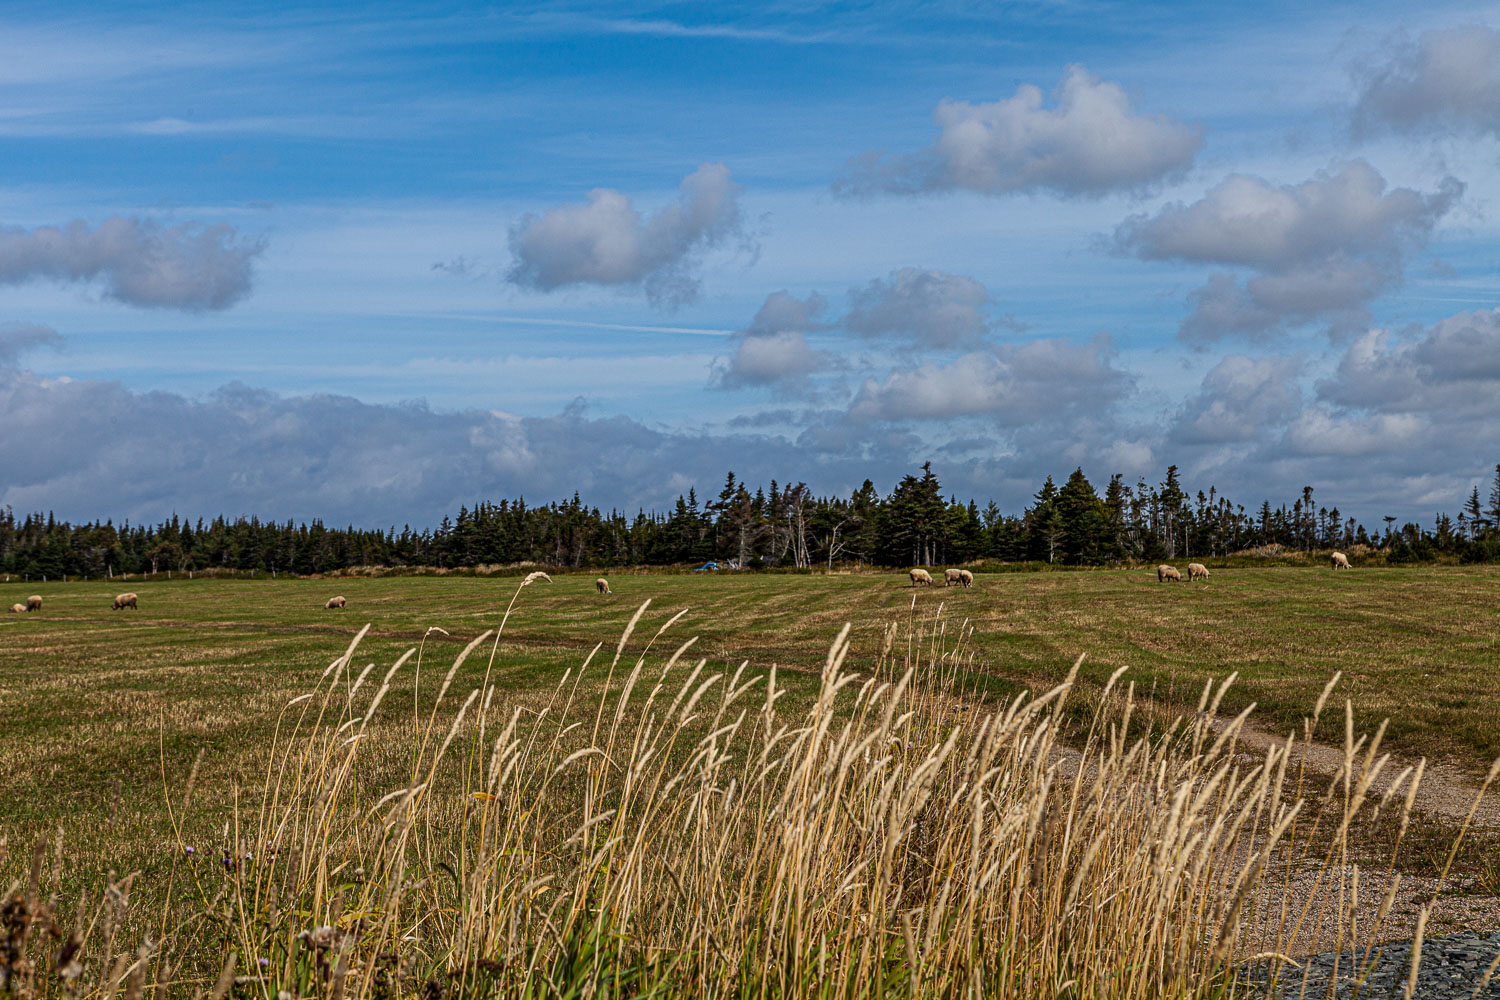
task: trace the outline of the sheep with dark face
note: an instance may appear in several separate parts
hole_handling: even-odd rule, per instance
[[[964,588],[969,588],[973,586],[974,582],[974,574],[967,569],[959,570],[962,584]]]
[[[138,594],[131,592],[117,595],[112,604],[112,610],[120,610],[128,607],[132,609],[138,610]]]
[[[1331,568],[1336,571],[1339,570],[1347,570],[1351,569],[1351,565],[1346,555],[1342,552],[1334,551],[1331,556]]]
[[[1200,579],[1208,579],[1210,575],[1208,569],[1202,563],[1190,563],[1188,567],[1189,581]]]
[[[962,585],[962,570],[951,568],[945,571],[945,587],[956,585]]]
[[[25,604],[21,603],[15,603],[10,606],[9,611],[12,613],[23,613],[27,610]]]
[[[37,595],[32,595],[27,598],[25,604],[25,610],[28,612],[41,610],[43,602],[42,596]]]
[[[325,609],[343,609],[346,605],[346,598],[343,596],[336,596],[329,599],[325,605]]]
[[[608,581],[604,578],[598,578],[596,581],[596,591],[600,594],[608,595],[612,593],[609,586]]]
[[[1171,566],[1163,564],[1157,567],[1158,579],[1159,583],[1168,581],[1181,582],[1181,575],[1179,571]]]
[[[915,587],[919,585],[931,586],[933,582],[931,575],[927,570],[919,568],[914,568],[909,571],[912,586]]]

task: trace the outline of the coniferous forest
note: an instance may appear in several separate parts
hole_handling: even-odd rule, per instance
[[[1316,498],[1310,486],[1289,502],[1241,505],[1210,488],[1193,492],[1182,484],[1175,465],[1158,484],[1127,484],[1117,474],[1100,491],[1078,468],[1060,485],[1049,476],[1020,515],[946,495],[929,463],[882,496],[868,479],[848,497],[815,495],[804,482],[750,486],[730,473],[716,496],[704,499],[691,490],[669,512],[600,510],[575,495],[569,500],[530,507],[523,498],[476,502],[430,529],[368,529],[223,516],[189,522],[176,515],[158,524],[69,523],[47,514],[0,510],[0,573],[33,578],[215,569],[300,574],[324,573],[356,567],[431,567],[452,569],[525,563],[564,567],[699,564],[709,561],[740,568],[936,565],[983,559],[1079,566],[1221,556],[1271,546],[1303,551],[1364,546],[1381,551],[1386,562],[1422,562],[1446,557],[1471,562],[1500,561],[1500,464],[1486,497],[1476,485],[1455,517],[1439,512],[1428,527],[1388,517],[1370,529]]]

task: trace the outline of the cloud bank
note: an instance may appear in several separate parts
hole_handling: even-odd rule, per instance
[[[600,188],[589,191],[586,203],[559,206],[541,215],[526,215],[510,229],[509,244],[515,262],[507,276],[510,283],[544,292],[577,285],[641,287],[654,305],[672,307],[691,302],[700,295],[700,282],[695,272],[701,255],[740,230],[739,188],[723,164],[703,164],[681,182],[677,200],[647,218],[636,209],[630,197],[617,190]]]
[[[32,229],[0,228],[0,284],[12,285],[44,280],[71,283],[98,282],[107,298],[138,307],[197,311],[226,309],[247,296],[252,288],[252,264],[264,247],[260,241],[242,238],[231,225],[190,222],[164,227],[151,220],[114,216],[92,228],[81,220],[59,227],[45,226]]]
[[[198,399],[167,392],[134,392],[110,380],[45,378],[16,366],[21,350],[57,342],[46,328],[10,328],[0,338],[0,502],[21,511],[55,510],[64,517],[154,519],[174,512],[308,518],[370,526],[410,523],[423,528],[476,499],[521,496],[544,501],[580,492],[593,504],[663,509],[689,487],[716,484],[729,468],[753,482],[796,477],[826,492],[845,492],[870,476],[884,489],[927,459],[936,459],[947,489],[1019,511],[1042,478],[1081,466],[1099,484],[1115,472],[1156,481],[1168,462],[1178,463],[1191,487],[1214,485],[1241,503],[1279,502],[1311,483],[1326,501],[1362,518],[1453,511],[1500,454],[1500,311],[1485,310],[1402,331],[1370,330],[1345,347],[1329,375],[1308,387],[1302,358],[1228,356],[1208,371],[1197,391],[1172,413],[1143,410],[1138,376],[1120,365],[1108,337],[1085,342],[1049,339],[972,351],[947,364],[922,364],[863,382],[846,407],[775,411],[767,422],[788,430],[763,434],[750,416],[727,432],[652,427],[623,416],[592,416],[576,405],[552,416],[522,417],[490,410],[437,411],[420,404],[384,405],[333,395],[280,396],[234,383]],[[764,332],[804,315],[816,323],[816,302],[787,296],[767,304]]]
[[[154,519],[172,514],[254,514],[264,518],[320,518],[338,524],[431,526],[462,504],[517,495],[543,502],[580,492],[593,504],[666,508],[687,486],[721,479],[727,466],[758,477],[785,476],[788,442],[747,434],[724,436],[665,432],[624,417],[591,418],[576,408],[551,417],[525,418],[489,411],[439,412],[422,405],[379,405],[334,395],[281,396],[234,383],[198,400],[167,392],[135,393],[110,380],[50,380],[12,367],[0,371],[0,503],[20,511],[55,510],[64,517]],[[824,462],[831,479],[840,470]]]
[[[906,194],[960,189],[994,196],[1019,192],[1047,192],[1065,197],[1098,197],[1114,192],[1144,190],[1187,171],[1203,143],[1203,128],[1158,115],[1138,114],[1121,84],[1097,79],[1079,65],[1070,66],[1053,94],[1055,107],[1045,107],[1042,90],[1032,85],[1021,85],[1012,97],[989,103],[943,100],[932,113],[939,135],[931,147],[911,155],[866,154],[852,161],[835,190],[851,195]]]

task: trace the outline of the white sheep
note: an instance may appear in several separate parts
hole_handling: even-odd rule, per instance
[[[27,598],[25,604],[25,612],[38,611],[42,609],[43,600],[41,596],[37,595],[32,595]]]
[[[336,596],[329,599],[325,605],[325,609],[343,609],[346,605],[346,598],[343,596]]]
[[[22,603],[15,603],[10,606],[9,611],[12,613],[22,613],[26,611],[26,606]]]
[[[1209,571],[1206,566],[1200,563],[1190,563],[1188,567],[1189,579],[1191,581],[1201,578],[1207,580],[1210,575]]]
[[[1331,568],[1336,571],[1341,569],[1346,570],[1351,569],[1350,563],[1346,555],[1342,552],[1334,551],[1331,557]]]
[[[1157,567],[1158,579],[1159,583],[1169,581],[1181,582],[1181,575],[1179,571],[1172,566],[1163,564]]]
[[[968,588],[972,587],[974,582],[974,574],[967,569],[959,570],[963,587]]]
[[[954,568],[945,569],[945,587],[957,584],[962,586],[962,571]]]
[[[117,595],[112,604],[112,610],[119,610],[127,607],[138,610],[138,597],[136,593],[130,592]]]
[[[607,595],[612,593],[609,586],[608,581],[604,578],[598,578],[596,581],[596,589],[598,593]]]
[[[914,568],[909,571],[912,586],[922,585],[931,586],[933,582],[931,575],[927,570],[919,568]]]

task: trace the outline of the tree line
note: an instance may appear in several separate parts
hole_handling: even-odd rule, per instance
[[[1049,476],[1020,515],[945,495],[929,462],[882,497],[869,480],[847,497],[815,495],[804,482],[752,487],[730,473],[718,495],[702,501],[692,489],[670,511],[626,513],[587,506],[576,493],[570,500],[532,507],[520,498],[467,505],[432,529],[377,530],[221,516],[191,523],[175,515],[159,524],[70,523],[52,516],[0,508],[0,571],[33,579],[218,569],[306,575],[364,566],[460,568],[525,562],[562,567],[695,564],[711,562],[742,568],[877,565],[940,565],[984,559],[1078,565],[1215,557],[1271,544],[1306,551],[1364,545],[1385,550],[1387,561],[1424,561],[1446,556],[1472,561],[1500,560],[1500,464],[1486,502],[1476,485],[1455,518],[1439,512],[1430,528],[1385,517],[1384,531],[1372,530],[1315,500],[1312,486],[1279,507],[1266,500],[1255,510],[1233,502],[1211,487],[1191,494],[1172,465],[1161,482],[1128,484],[1117,474],[1099,491],[1078,468],[1060,486]]]

